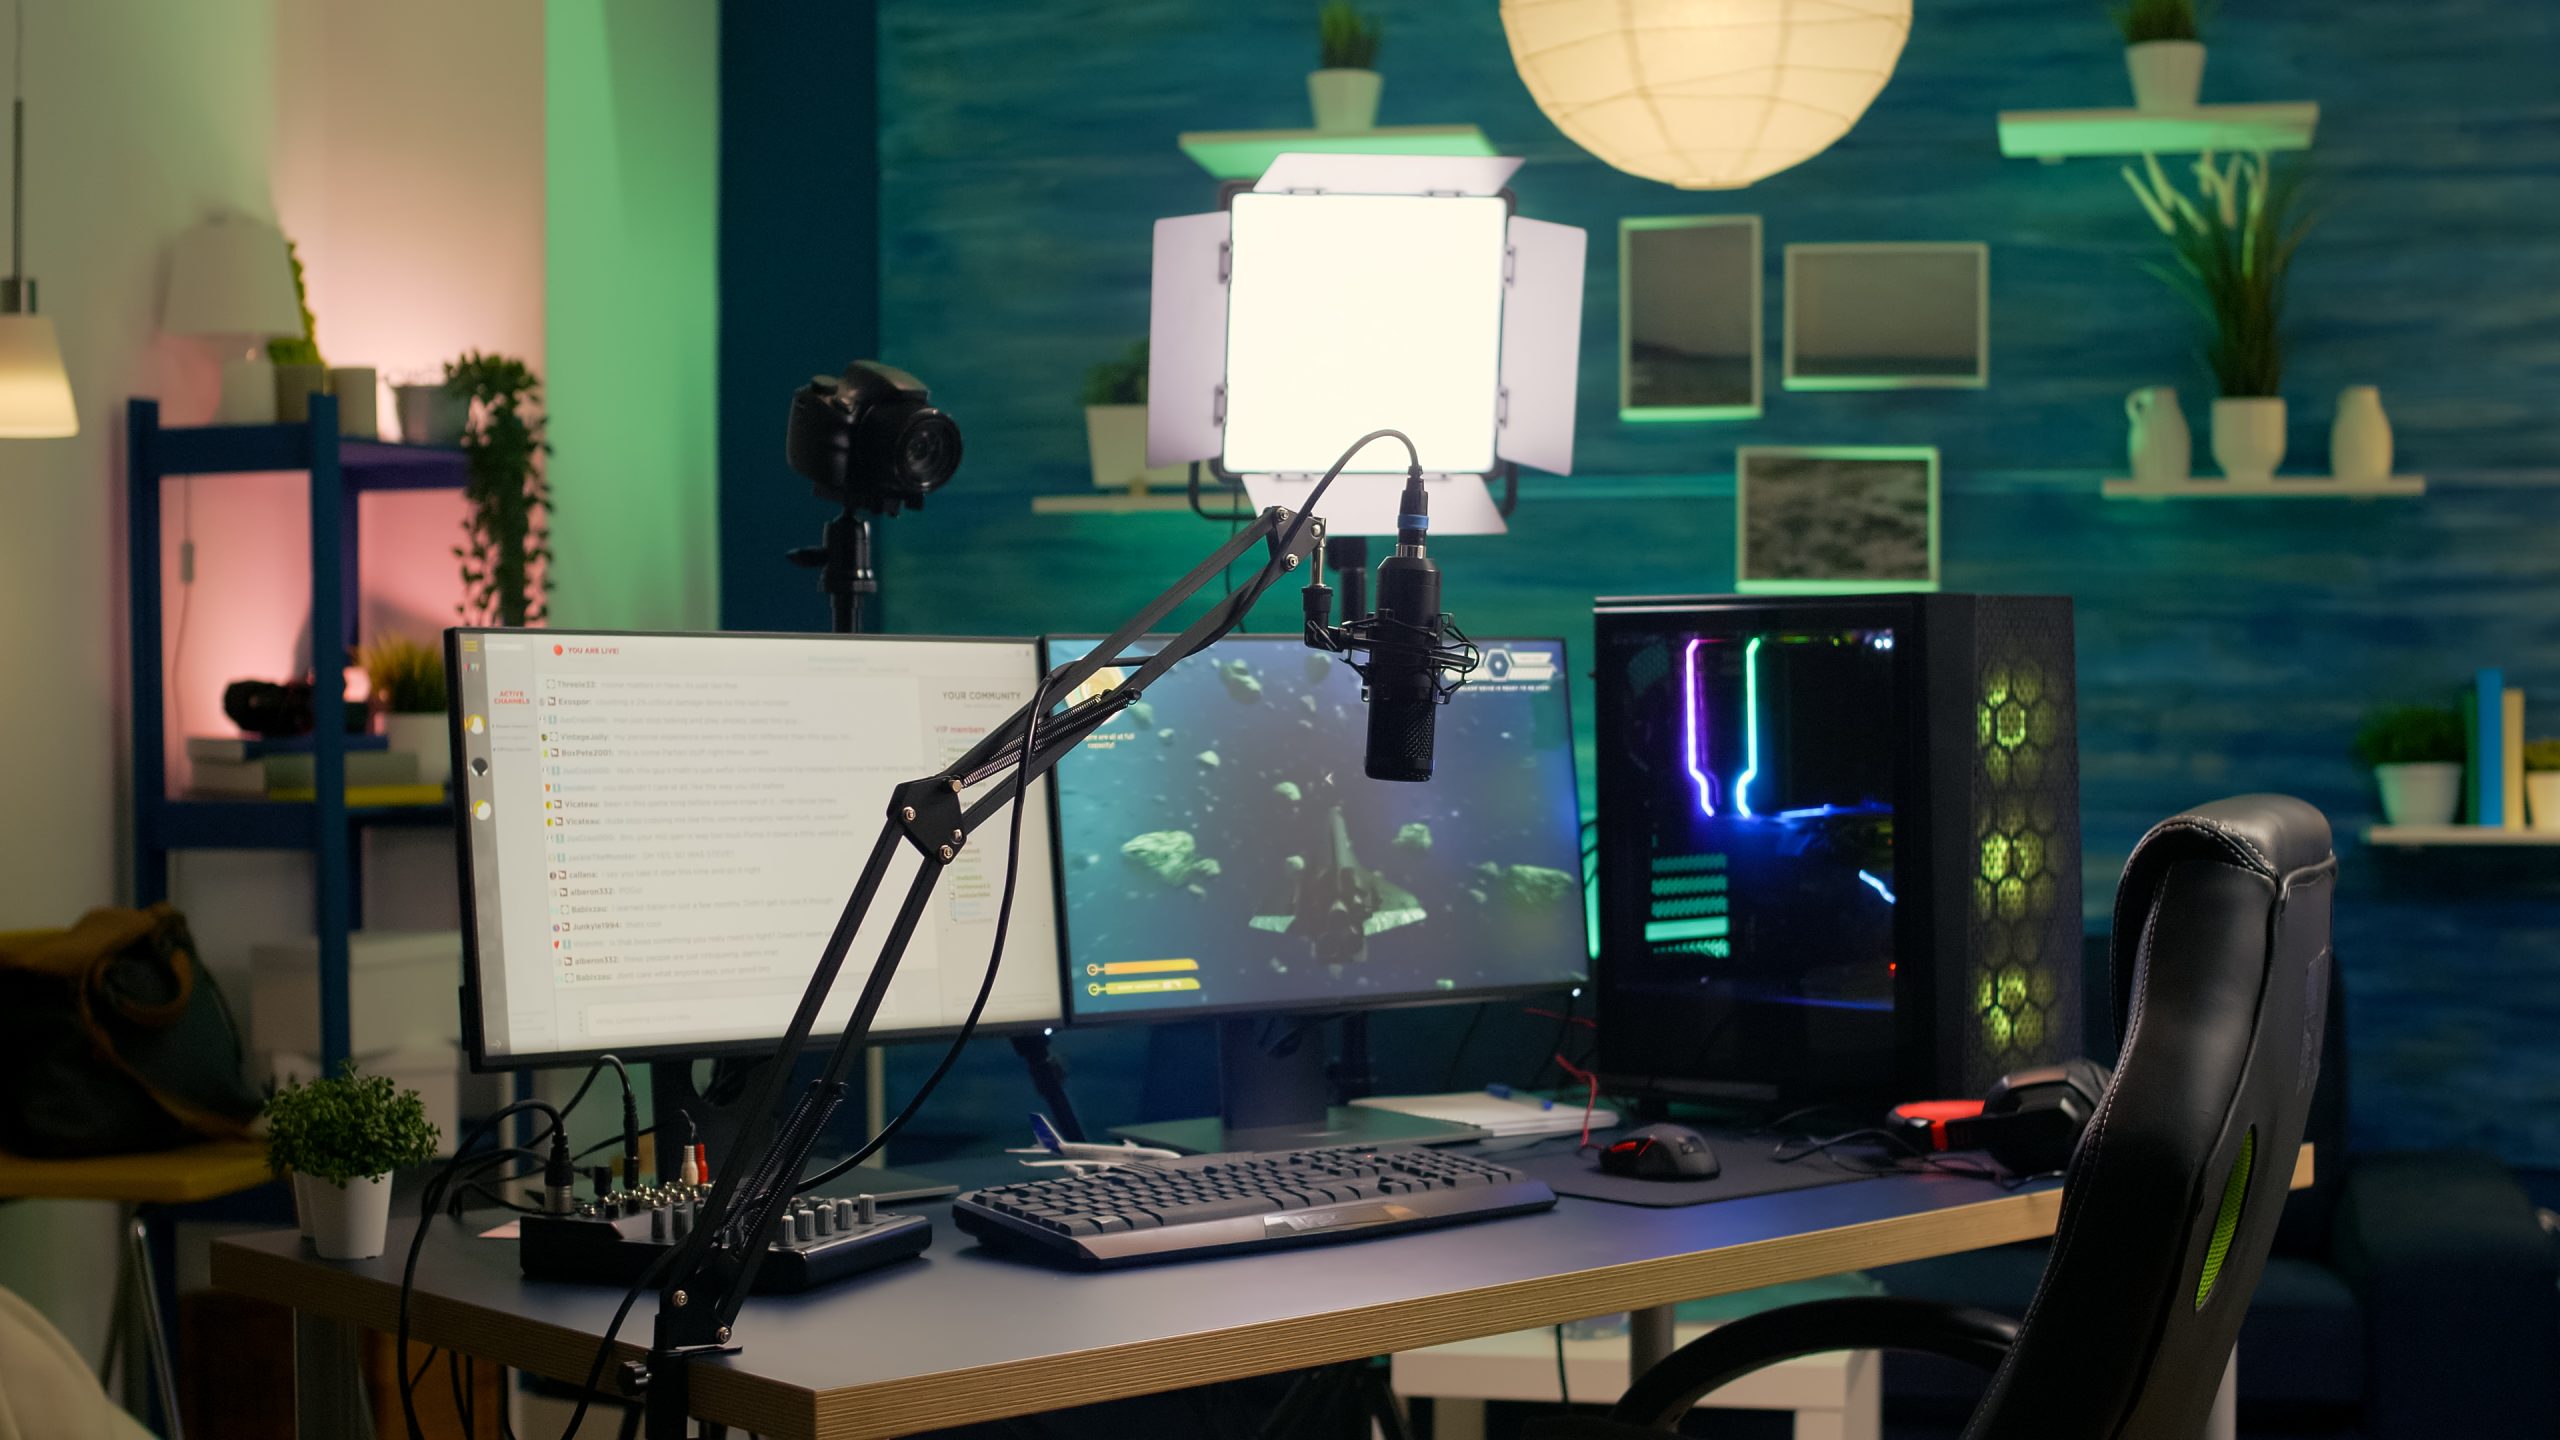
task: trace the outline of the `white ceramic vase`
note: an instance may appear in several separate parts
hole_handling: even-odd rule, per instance
[[[1085,411],[1088,435],[1088,454],[1096,489],[1119,492],[1180,485],[1186,478],[1186,467],[1179,464],[1149,468],[1146,463],[1147,435],[1147,409],[1143,404],[1129,405],[1086,406]]]
[[[2393,460],[2393,434],[2374,385],[2352,385],[2341,390],[2331,432],[2331,469],[2335,477],[2344,481],[2378,482],[2391,475]]]
[[[313,1180],[307,1185],[314,1250],[322,1258],[344,1260],[375,1258],[384,1253],[391,1197],[391,1178],[386,1174],[334,1184]]]
[[[384,730],[388,750],[415,755],[417,762],[419,783],[441,785],[449,784],[451,754],[446,715],[441,711],[412,713],[390,712],[384,715]]]
[[[2193,111],[2198,105],[2207,49],[2199,40],[2153,40],[2126,46],[2125,56],[2137,109],[2148,113]]]
[[[2222,397],[2213,401],[2211,447],[2217,464],[2226,478],[2247,481],[2271,480],[2286,450],[2286,402],[2280,397]]]
[[[2530,829],[2537,832],[2560,833],[2560,771],[2531,771],[2524,776]]]
[[[2386,821],[2395,826],[2441,826],[2453,824],[2459,809],[2464,766],[2450,761],[2377,765],[2374,770]]]
[[[1311,71],[1307,79],[1315,130],[1336,134],[1363,132],[1374,127],[1383,80],[1378,71],[1356,69],[1328,68]]]
[[[2126,401],[2130,473],[2136,484],[2169,486],[2189,479],[2192,463],[2192,436],[2183,416],[2174,387],[2156,386],[2130,393]]]

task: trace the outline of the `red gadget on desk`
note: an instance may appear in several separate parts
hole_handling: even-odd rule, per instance
[[[1889,1111],[1889,1127],[1927,1153],[1975,1150],[1987,1152],[2003,1169],[2021,1176],[2062,1170],[2111,1082],[2109,1069],[2083,1057],[2058,1064],[2015,1071],[1998,1081],[1982,1100],[1915,1100]]]

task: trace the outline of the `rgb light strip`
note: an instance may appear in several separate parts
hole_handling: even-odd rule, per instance
[[[1764,637],[1754,636],[1746,644],[1745,656],[1746,707],[1746,768],[1735,782],[1733,794],[1735,808],[1740,818],[1754,818],[1749,802],[1749,789],[1759,769],[1758,725],[1757,657]]]
[[[1710,819],[1716,815],[1714,778],[1702,765],[1707,725],[1698,674],[1698,650],[1706,641],[1700,637],[1688,641],[1685,653],[1686,673],[1687,769],[1698,788],[1700,809]]]

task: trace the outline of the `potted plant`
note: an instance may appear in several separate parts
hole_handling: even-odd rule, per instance
[[[2199,192],[2193,200],[2169,180],[2154,157],[2146,156],[2141,173],[2128,165],[2122,172],[2157,228],[2172,241],[2173,263],[2146,262],[2144,267],[2189,301],[2208,324],[2204,357],[2219,387],[2212,414],[2212,451],[2226,478],[2269,480],[2285,454],[2286,412],[2280,389],[2283,360],[2279,321],[2289,262],[2311,222],[2291,217],[2299,182],[2293,172],[2277,176],[2264,155],[2233,158],[2225,168],[2208,151],[2193,164]]]
[[[2374,771],[2387,823],[2397,826],[2440,826],[2454,823],[2463,787],[2465,743],[2461,715],[2451,707],[2430,705],[2394,705],[2372,710],[2360,727],[2352,747],[2355,757]]]
[[[1149,367],[1149,343],[1143,339],[1133,343],[1121,357],[1096,363],[1088,372],[1083,393],[1090,463],[1095,487],[1108,491],[1144,491],[1150,484],[1173,485],[1183,477],[1183,466],[1147,467],[1147,391]]]
[[[1383,78],[1374,68],[1383,30],[1379,22],[1356,9],[1348,0],[1330,0],[1319,12],[1320,66],[1307,77],[1315,128],[1325,133],[1352,133],[1370,130],[1374,125]]]
[[[274,369],[277,419],[283,423],[306,423],[309,418],[309,401],[313,395],[327,393],[328,369],[316,344],[316,319],[308,303],[303,266],[293,241],[286,242],[302,329],[299,335],[270,339],[267,350]]]
[[[337,1076],[284,1087],[268,1100],[268,1159],[273,1172],[296,1176],[296,1201],[319,1256],[332,1259],[367,1259],[384,1253],[389,1212],[391,1171],[432,1160],[440,1137],[416,1091],[399,1089],[388,1077],[361,1075],[350,1060]]]
[[[2528,741],[2523,748],[2526,795],[2531,829],[2540,832],[2560,832],[2560,737]]]
[[[2199,34],[2200,0],[2128,0],[2113,11],[2126,45],[2126,61],[2137,109],[2147,112],[2192,111],[2198,103],[2206,53]]]
[[[470,397],[449,386],[440,374],[428,374],[397,382],[392,387],[403,444],[454,447],[460,446],[470,417]]]
[[[368,679],[374,708],[381,713],[388,749],[415,756],[420,783],[443,785],[450,780],[450,743],[446,732],[447,686],[442,656],[437,649],[403,635],[389,634],[378,636],[359,651],[358,660]]]
[[[547,570],[551,559],[547,526],[551,504],[542,459],[550,450],[543,436],[540,379],[523,361],[474,351],[446,364],[446,385],[468,401],[472,416],[461,440],[468,464],[466,542],[452,551],[461,560],[466,597],[458,612],[472,623],[517,626],[540,622],[546,615]]]

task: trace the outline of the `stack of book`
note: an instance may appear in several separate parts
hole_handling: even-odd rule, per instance
[[[201,798],[309,801],[316,799],[314,737],[306,735],[288,737],[190,736],[185,746],[190,768],[189,794]],[[352,806],[390,806],[440,803],[446,796],[442,786],[420,783],[417,756],[387,749],[384,736],[348,735],[344,758],[346,803]]]
[[[2524,745],[2524,696],[2521,689],[2505,685],[2502,669],[2485,667],[2476,673],[2473,687],[2463,697],[2462,708],[2466,741],[2464,803],[2468,820],[2473,824],[2517,830],[2526,828]]]

